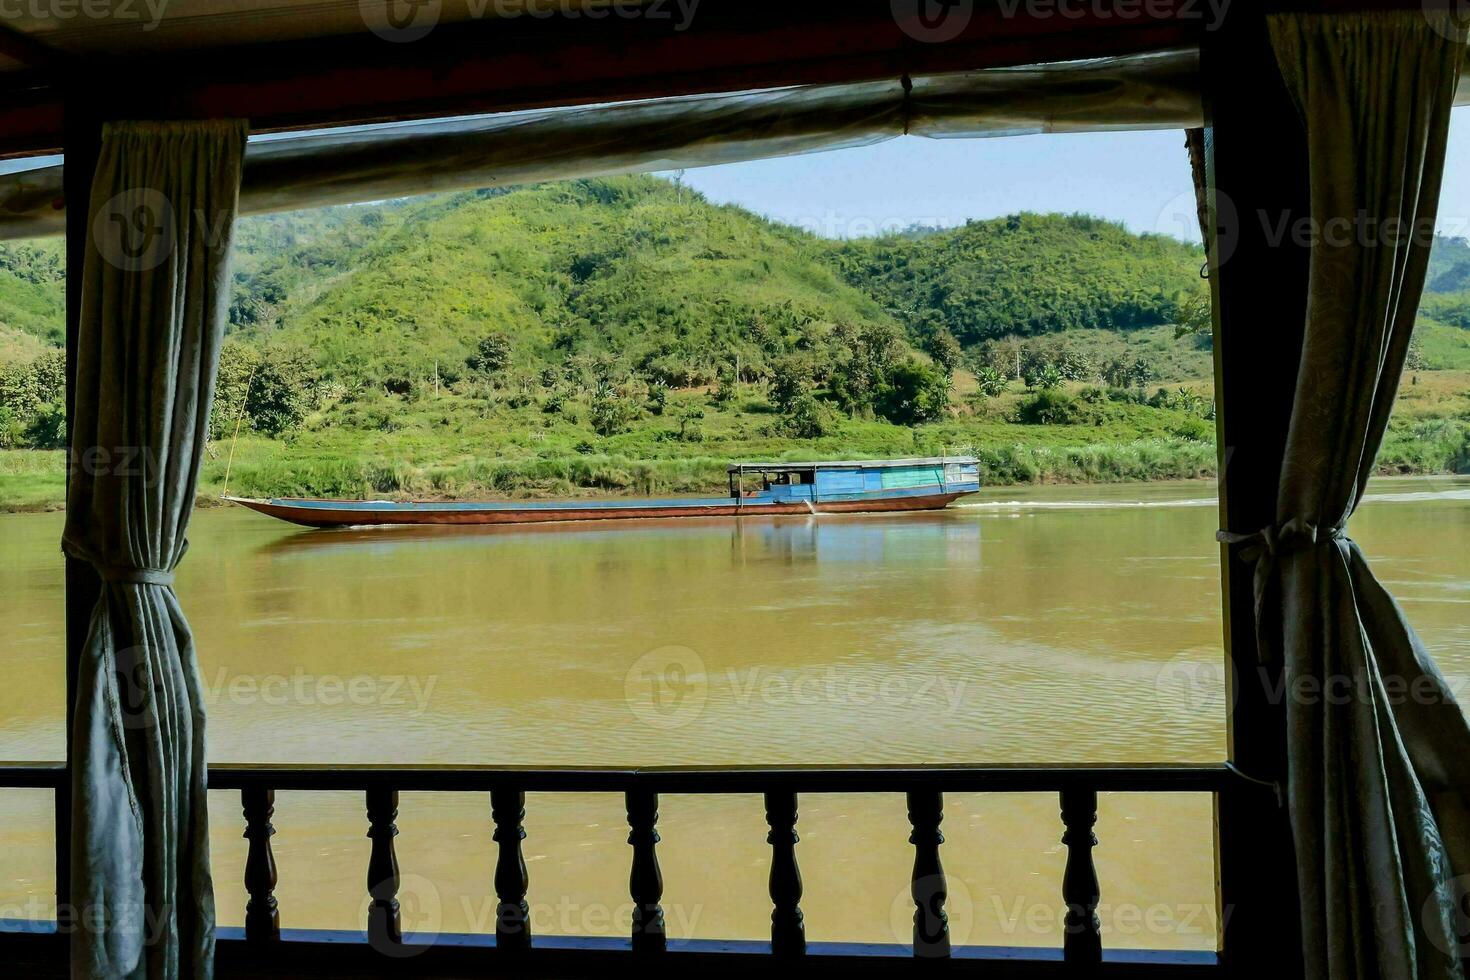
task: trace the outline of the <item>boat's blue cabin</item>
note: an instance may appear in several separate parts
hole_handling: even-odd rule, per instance
[[[974,492],[979,489],[978,462],[972,458],[931,458],[923,459],[813,463],[741,463],[729,468],[731,495],[735,498],[758,496],[773,502],[855,500],[882,497]]]

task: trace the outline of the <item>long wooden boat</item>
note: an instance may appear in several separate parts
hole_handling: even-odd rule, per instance
[[[804,463],[740,463],[729,466],[730,496],[706,498],[579,500],[480,503],[369,501],[279,498],[266,500],[226,497],[229,501],[281,520],[315,528],[393,525],[474,525],[704,517],[736,517],[938,510],[980,489],[978,463],[970,457]]]

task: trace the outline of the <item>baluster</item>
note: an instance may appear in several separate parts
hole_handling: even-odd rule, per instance
[[[524,949],[532,945],[529,924],[529,906],[525,899],[528,886],[528,875],[521,844],[526,835],[523,825],[525,792],[498,788],[491,793],[492,818],[495,825],[493,840],[500,846],[494,877],[494,886],[498,899],[496,927],[496,946],[501,949]]]
[[[277,871],[270,838],[276,833],[271,821],[274,810],[274,791],[270,789],[248,788],[241,791],[242,808],[246,826],[243,836],[249,842],[243,877],[248,896],[245,917],[245,933],[247,941],[253,943],[274,942],[280,939],[278,903],[273,891],[277,883]]]
[[[398,831],[394,822],[398,811],[398,794],[396,790],[377,788],[367,790],[367,814],[370,826],[367,835],[372,842],[367,878],[368,890],[371,900],[368,913],[367,931],[369,943],[380,950],[398,945],[402,942],[399,905],[397,894],[400,885],[399,870],[394,844]]]
[[[1068,848],[1062,887],[1066,907],[1064,945],[1064,960],[1078,974],[1089,975],[1096,973],[1102,959],[1099,919],[1095,913],[1100,901],[1100,889],[1092,852],[1098,841],[1093,831],[1097,816],[1097,793],[1092,790],[1065,790],[1060,793],[1062,819],[1066,829],[1061,842]]]
[[[663,952],[666,947],[664,915],[660,902],[663,890],[663,881],[656,854],[656,844],[661,840],[656,828],[658,816],[658,793],[643,791],[630,791],[625,794],[628,819],[631,830],[628,840],[634,851],[630,880],[630,893],[634,903],[632,926],[632,944],[635,952]]]
[[[913,829],[909,840],[915,847],[915,859],[912,874],[911,891],[915,907],[913,938],[914,956],[930,958],[948,958],[951,953],[947,914],[944,908],[947,897],[947,886],[939,852],[944,837],[939,828],[943,818],[943,794],[937,790],[907,793],[909,819]]]
[[[798,816],[797,795],[793,792],[765,793],[766,820],[770,828],[768,842],[772,848],[772,860],[769,879],[769,890],[773,905],[772,922],[772,952],[778,955],[800,955],[805,953],[804,917],[799,904],[804,890],[795,851],[799,838],[795,828]]]

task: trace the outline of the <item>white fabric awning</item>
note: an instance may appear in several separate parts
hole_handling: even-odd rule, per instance
[[[876,143],[904,135],[949,138],[1187,128],[1202,125],[1197,50],[1174,50],[1133,56],[826,86],[822,85],[489,115],[254,137],[248,148],[241,194],[241,213],[255,214],[458,190],[508,186],[558,179],[699,167]],[[52,166],[0,175],[0,238],[36,237],[64,231],[61,167]],[[1461,84],[1459,104],[1470,103],[1470,81]]]

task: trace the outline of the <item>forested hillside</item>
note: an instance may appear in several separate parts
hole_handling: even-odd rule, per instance
[[[245,219],[238,226],[233,291],[212,431],[218,440],[243,432],[232,480],[244,492],[452,494],[707,487],[729,457],[976,451],[986,460],[989,480],[1116,479],[1204,475],[1214,467],[1207,301],[1201,249],[1087,216],[1023,214],[877,239],[836,242],[772,222],[653,176],[568,182]],[[1385,468],[1412,471],[1470,468],[1470,243],[1444,238],[1436,245],[1411,366],[1416,382],[1384,453]],[[64,285],[61,248],[53,242],[0,243],[0,450],[51,449],[62,440],[60,349]],[[0,491],[40,504],[59,494],[59,460],[24,453],[0,458]],[[220,476],[212,459],[205,483]]]
[[[1089,216],[1020,214],[999,219],[972,222],[957,230],[853,241],[836,250],[846,280],[905,317],[919,334],[947,328],[966,347],[1010,335],[1031,336],[1075,328],[1126,330],[1176,323],[1182,309],[1203,292],[1198,274],[1203,258],[1201,250],[1159,235],[1137,236],[1116,224]]]

